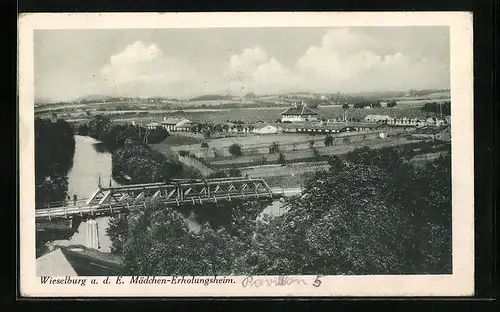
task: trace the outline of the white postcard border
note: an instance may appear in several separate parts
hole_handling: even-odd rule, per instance
[[[146,296],[150,297],[219,296],[385,296],[468,296],[474,293],[474,235],[473,98],[472,13],[464,12],[359,12],[255,13],[236,13],[42,13],[21,15],[19,21],[19,118],[20,230],[20,291],[23,297],[95,297]],[[104,29],[252,27],[300,27],[379,26],[450,26],[452,122],[452,157],[453,275],[323,276],[319,287],[313,286],[317,276],[290,276],[289,279],[302,280],[308,285],[293,283],[287,286],[242,286],[243,276],[234,277],[235,284],[128,284],[129,277],[123,277],[124,284],[116,283],[116,277],[111,278],[111,284],[103,284],[104,277],[86,277],[86,286],[67,284],[42,285],[40,277],[36,277],[35,245],[34,182],[34,104],[33,31],[37,29]],[[94,278],[99,284],[90,284]],[[266,278],[258,275],[254,280]]]

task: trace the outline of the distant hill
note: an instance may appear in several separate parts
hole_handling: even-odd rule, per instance
[[[231,98],[230,96],[216,95],[204,95],[196,97],[190,99],[189,101],[204,101],[221,100],[226,100]]]
[[[107,100],[115,98],[115,97],[107,95],[85,95],[87,96],[78,97],[75,101],[81,102],[98,101],[103,100]]]

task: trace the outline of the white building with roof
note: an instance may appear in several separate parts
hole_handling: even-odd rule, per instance
[[[367,115],[364,119],[365,122],[386,122],[391,120],[395,118],[393,118],[388,115],[375,115],[369,114],[371,115]]]
[[[319,119],[319,114],[315,111],[309,107],[303,102],[300,104],[295,103],[289,108],[285,111],[281,113],[281,122],[296,122],[315,121]]]
[[[164,119],[162,123],[160,124],[164,127],[163,128],[169,131],[179,131],[180,128],[184,125],[191,122],[190,121],[190,120],[183,118],[170,118],[164,117]]]

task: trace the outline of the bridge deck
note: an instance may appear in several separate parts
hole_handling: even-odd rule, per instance
[[[232,178],[228,179],[192,180],[177,180],[175,184],[169,183],[159,183],[141,184],[113,187],[100,187],[89,199],[76,201],[71,203],[61,202],[53,204],[46,208],[35,209],[35,217],[37,221],[64,218],[71,218],[76,216],[87,217],[107,215],[131,209],[144,209],[147,202],[158,200],[166,204],[174,205],[197,204],[222,201],[230,201],[234,199],[248,199],[271,198],[285,196],[285,190],[271,189],[263,179],[250,179]]]

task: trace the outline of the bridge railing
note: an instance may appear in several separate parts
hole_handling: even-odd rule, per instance
[[[62,207],[69,206],[82,206],[86,204],[86,199],[79,199],[77,200],[68,200],[56,201],[40,203],[36,203],[35,205],[36,209],[45,209]]]

